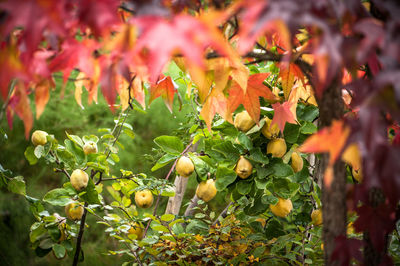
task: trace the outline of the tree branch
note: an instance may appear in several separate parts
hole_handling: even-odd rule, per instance
[[[73,262],[73,266],[76,266],[78,263],[79,257],[81,250],[81,243],[83,236],[85,224],[86,217],[87,211],[86,206],[87,208],[88,204],[89,203],[85,202],[84,207],[85,207],[84,210],[80,223],[80,227],[78,235],[76,244],[76,248]]]
[[[194,212],[194,208],[198,206],[198,203],[199,199],[196,194],[195,194],[193,198],[191,199],[190,203],[187,208],[184,214],[184,216],[188,217],[189,216],[193,216]]]
[[[213,223],[212,226],[214,226],[218,224],[219,222],[220,217],[223,218],[225,218],[227,216],[227,212],[228,212],[230,206],[234,204],[233,202],[230,202],[226,207],[220,214]],[[235,208],[236,210],[236,207]]]

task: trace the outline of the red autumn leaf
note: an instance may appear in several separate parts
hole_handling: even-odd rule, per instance
[[[77,13],[80,23],[84,26],[89,26],[91,30],[95,36],[100,36],[104,34],[109,32],[111,28],[119,22],[118,13],[117,11],[121,1],[119,0],[81,0],[77,6]]]
[[[181,53],[187,59],[189,63],[198,66],[204,66],[204,56],[205,50],[211,46],[217,50],[222,55],[226,55],[231,61],[236,54],[228,43],[222,36],[219,31],[217,25],[212,24],[211,20],[204,18],[196,18],[186,15],[178,15],[169,20],[160,17],[150,16],[142,16],[131,21],[132,24],[137,25],[139,33],[134,52],[137,56],[135,58],[137,65],[146,65],[149,72],[150,82],[155,82],[162,71],[163,68],[173,55]]]
[[[291,106],[294,104],[291,102],[285,102],[282,104],[278,103],[272,104],[272,106],[274,110],[274,116],[271,125],[276,124],[277,124],[281,132],[283,133],[285,126],[286,122],[295,124],[297,123],[293,114],[291,110]]]
[[[96,66],[95,61],[92,55],[98,46],[93,40],[86,40],[82,42],[79,42],[73,39],[68,39],[67,41],[63,42],[62,49],[60,53],[51,61],[49,67],[51,72],[63,70],[64,82],[67,80],[71,72],[75,68],[79,68],[79,70],[86,73],[91,78],[95,73],[95,68]]]
[[[29,58],[37,48],[43,37],[44,30],[48,30],[48,35],[52,35],[56,34],[63,37],[67,32],[65,28],[70,19],[66,8],[67,0],[51,1],[36,1],[14,0],[12,1],[7,1],[0,3],[0,9],[7,10],[7,18],[4,29],[2,33],[3,36],[8,35],[11,31],[17,27],[22,27],[23,31],[20,43],[21,46],[26,53],[27,57]]]
[[[231,113],[228,108],[228,104],[227,100],[225,96],[221,90],[213,89],[207,98],[200,113],[200,114],[206,123],[209,130],[211,130],[211,123],[216,113],[218,113],[227,121],[232,123],[232,120]]]
[[[30,108],[30,103],[25,86],[23,82],[19,81],[14,87],[14,91],[10,98],[8,105],[8,112],[7,117],[8,115],[9,124],[12,123],[12,116],[14,111],[20,118],[23,121],[25,129],[25,136],[28,140],[33,124],[33,117],[32,112]]]
[[[343,148],[350,133],[350,129],[344,125],[343,121],[339,120],[335,120],[330,127],[324,128],[315,134],[311,136],[300,146],[299,151],[307,153],[320,153],[329,152],[330,156],[329,164],[333,165],[339,156]]]
[[[362,241],[358,239],[349,239],[342,235],[335,238],[335,249],[332,254],[331,260],[334,261],[338,261],[339,265],[351,265],[351,263],[352,257],[360,262],[363,260],[361,249],[363,245]]]
[[[119,85],[119,82],[116,64],[112,62],[110,62],[109,58],[103,57],[102,57],[100,61],[102,66],[102,69],[100,83],[102,92],[106,100],[110,106],[111,110],[114,110],[114,105],[117,93],[117,89]]]
[[[151,87],[150,92],[150,96],[149,105],[155,99],[161,96],[163,99],[166,105],[172,114],[172,107],[173,103],[174,95],[176,91],[175,87],[170,76],[165,76],[167,77],[162,77],[156,84],[156,85]]]
[[[241,53],[247,52],[254,44],[259,37],[263,35],[268,38],[267,42],[273,45],[277,45],[287,51],[291,51],[291,37],[289,29],[281,18],[282,18],[281,14],[282,10],[278,5],[273,2],[271,3],[262,0],[260,1],[243,1],[243,5],[245,6],[244,12],[241,17],[244,22],[240,27],[238,48]],[[270,6],[269,11],[274,14],[270,16],[265,16],[265,12],[268,6]],[[285,51],[277,49],[281,53]]]
[[[263,84],[263,82],[271,73],[259,73],[250,76],[248,80],[247,87],[245,93],[242,87],[240,87],[238,83],[234,82],[232,86],[229,90],[228,104],[230,112],[233,112],[241,103],[249,114],[253,120],[258,123],[260,114],[260,106],[259,97],[263,97],[268,100],[276,100],[276,96],[272,93],[268,87]]]

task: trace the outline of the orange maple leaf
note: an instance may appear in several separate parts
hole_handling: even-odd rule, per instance
[[[326,167],[324,178],[324,182],[327,187],[330,187],[334,177],[333,168],[334,163],[338,158],[340,154],[343,149],[348,137],[350,133],[350,128],[344,125],[343,121],[339,120],[335,120],[330,127],[321,130],[307,139],[302,146],[298,147],[300,152],[311,153],[321,153],[328,152],[330,157],[327,168]]]
[[[282,62],[278,64],[279,69],[280,67],[279,78],[281,78],[282,87],[284,92],[285,100],[287,100],[293,87],[295,81],[295,77],[297,79],[303,80],[302,81],[304,85],[304,75],[300,68],[296,65],[297,64],[291,63]]]
[[[339,156],[343,148],[350,133],[350,129],[342,123],[344,122],[340,120],[335,120],[330,127],[324,128],[315,134],[309,137],[299,149],[300,152],[311,153],[321,153],[328,152],[330,155],[329,164],[333,164]]]
[[[213,89],[207,98],[200,113],[200,114],[206,123],[209,130],[211,130],[211,123],[216,113],[218,113],[227,121],[231,123],[233,123],[231,113],[228,108],[228,104],[227,99],[221,90]]]
[[[46,105],[48,101],[50,96],[49,92],[51,85],[52,87],[51,81],[45,79],[38,83],[35,88],[35,94],[36,114],[36,119],[38,119],[43,112]]]
[[[260,108],[259,97],[263,97],[268,100],[276,100],[276,97],[267,86],[263,85],[263,81],[271,74],[269,73],[259,73],[250,76],[248,80],[246,92],[238,83],[234,82],[229,91],[228,105],[231,113],[241,104],[242,104],[249,114],[254,121],[259,122]]]
[[[12,117],[15,112],[23,122],[25,130],[25,136],[28,140],[30,133],[31,128],[32,130],[33,124],[33,116],[32,112],[30,108],[30,102],[25,85],[22,81],[18,81],[15,86],[12,94],[10,97],[9,103],[7,108],[7,114],[10,126],[11,128],[12,122]]]

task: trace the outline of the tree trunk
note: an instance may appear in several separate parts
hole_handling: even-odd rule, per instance
[[[347,211],[346,206],[346,176],[344,163],[339,160],[334,164],[333,181],[330,187],[326,187],[322,181],[322,200],[323,222],[323,237],[325,256],[325,265],[338,265],[338,262],[331,262],[331,256],[335,248],[335,238],[340,235],[345,235],[346,231],[346,215]],[[341,95],[341,89],[340,85],[341,77],[339,74],[324,92],[322,97],[318,103],[320,110],[320,117],[319,121],[320,127],[330,126],[333,120],[342,118],[343,114],[343,103]],[[323,174],[328,164],[329,158],[327,154],[321,155],[320,166],[322,171],[317,171]]]
[[[187,186],[188,180],[188,178],[186,177],[177,176],[175,179],[174,183],[175,189],[175,196],[169,198],[167,206],[165,213],[168,214],[178,215],[180,210],[184,195]]]
[[[185,177],[177,176],[175,179],[174,183],[175,189],[175,196],[169,198],[165,213],[168,214],[178,215],[179,213],[186,189],[188,181],[189,178]],[[198,141],[196,144],[192,145],[192,147],[188,150],[192,152],[193,152],[197,150],[198,145]]]

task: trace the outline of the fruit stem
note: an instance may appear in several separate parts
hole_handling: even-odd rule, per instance
[[[78,263],[79,257],[81,250],[81,243],[84,231],[87,211],[86,206],[87,208],[88,204],[86,201],[84,205],[84,210],[80,223],[80,227],[77,239],[76,246],[73,263],[73,266],[76,266]]]

